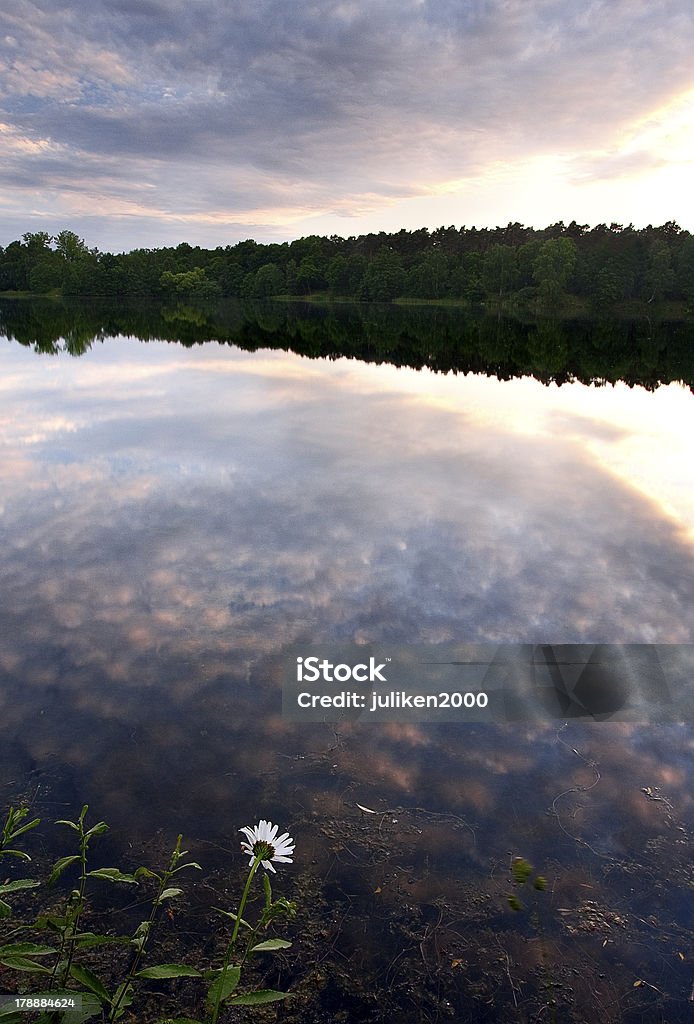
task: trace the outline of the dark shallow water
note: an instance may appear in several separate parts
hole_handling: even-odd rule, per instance
[[[567,1020],[604,1010],[603,1020],[685,1020],[692,981],[691,724],[553,722],[505,725],[291,724],[281,716],[282,652],[299,643],[693,643],[694,560],[692,546],[694,398],[676,383],[652,393],[636,388],[547,387],[529,378],[448,377],[345,360],[319,361],[279,351],[248,353],[212,343],[193,349],[120,337],[99,342],[82,358],[40,356],[6,340],[0,344],[2,367],[0,750],[4,803],[25,796],[46,819],[74,815],[85,801],[113,827],[103,850],[125,857],[157,835],[164,846],[181,830],[207,871],[239,877],[238,828],[265,816],[297,838],[296,863],[283,874],[288,895],[311,891],[326,932],[321,964],[337,966],[322,988],[324,1012],[365,1015],[370,1000],[351,1005],[342,971],[361,973],[402,1020],[435,1020],[448,1004],[458,1019],[529,1019],[541,977],[537,930],[506,906],[511,856],[525,855],[550,881],[541,906],[551,958],[564,979]],[[289,979],[300,985],[311,955],[310,946]],[[407,993],[407,970],[418,976],[422,994]],[[660,991],[632,986],[642,976]]]

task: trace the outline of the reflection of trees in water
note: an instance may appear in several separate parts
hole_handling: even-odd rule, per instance
[[[0,329],[6,336],[41,353],[81,355],[97,340],[122,335],[194,346],[211,340],[248,350],[269,349],[289,350],[311,358],[349,358],[441,372],[478,372],[507,379],[531,374],[545,383],[577,380],[585,383],[622,381],[651,389],[677,380],[694,387],[694,325],[686,323],[659,323],[644,321],[541,319],[537,321],[474,315],[450,307],[337,304],[327,305],[276,302],[240,304],[235,302],[172,304],[144,301],[114,304],[106,301],[5,300],[0,306]]]

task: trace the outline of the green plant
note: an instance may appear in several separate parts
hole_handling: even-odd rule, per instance
[[[40,825],[40,819],[36,818],[22,825],[29,812],[25,806],[17,809],[10,806],[0,838],[0,857],[5,856],[14,857],[26,861],[31,861],[31,857],[24,851],[9,847],[9,844],[15,842],[20,836]],[[0,884],[0,895],[27,889],[36,888],[40,883],[32,879],[20,879]],[[11,915],[11,906],[0,897],[0,919],[6,918]]]
[[[232,935],[227,946],[222,968],[208,973],[209,985],[207,999],[211,1013],[210,1024],[217,1024],[222,1003],[227,1002],[231,1005],[254,1005],[283,1000],[288,994],[270,989],[260,989],[237,995],[243,967],[251,953],[279,951],[290,947],[292,943],[275,937],[257,943],[258,935],[278,916],[295,914],[295,905],[283,898],[274,900],[268,875],[263,876],[264,906],[256,925],[252,926],[243,916],[254,877],[260,866],[274,873],[273,862],[291,863],[294,845],[287,832],[278,838],[278,826],[262,819],[257,826],[240,829],[247,836],[247,842],[242,843],[242,849],[250,858],[249,871],[237,914],[215,908],[235,922]],[[248,932],[244,951],[239,963],[232,965],[231,960],[235,952],[241,926]],[[175,1024],[193,1024],[181,1019]]]
[[[68,828],[76,835],[77,851],[58,858],[50,871],[46,888],[54,887],[68,869],[79,869],[77,884],[70,890],[61,909],[44,912],[33,921],[13,929],[24,939],[37,933],[50,934],[51,945],[35,941],[6,942],[0,948],[0,964],[16,972],[39,977],[42,991],[33,990],[0,1006],[0,1024],[25,1024],[27,1009],[39,1012],[34,1024],[80,1024],[96,1017],[108,1024],[117,1022],[132,1005],[138,981],[204,977],[207,983],[205,1024],[217,1024],[223,1006],[251,1006],[286,999],[287,993],[269,989],[238,991],[243,969],[252,955],[287,949],[292,943],[278,937],[263,937],[272,922],[282,916],[295,916],[295,905],[283,897],[274,898],[268,875],[263,875],[263,903],[254,925],[244,916],[258,868],[274,873],[273,863],[291,863],[295,845],[287,833],[278,837],[278,827],[262,819],[258,825],[241,829],[246,838],[241,847],[249,859],[249,870],[237,913],[215,908],[234,923],[221,966],[203,972],[185,963],[166,963],[142,966],[160,912],[165,905],[182,894],[175,877],[187,869],[200,870],[200,865],[187,859],[180,834],[165,868],[157,872],[143,866],[129,874],[116,867],[89,868],[90,843],[109,829],[103,820],[89,827],[86,823],[88,808],[85,804],[76,820],[63,819],[54,823]],[[93,880],[134,885],[156,882],[149,915],[137,925],[132,935],[108,935],[82,930],[82,920]],[[131,956],[122,980],[100,977],[84,960],[83,951],[110,944],[130,945]],[[39,824],[39,818],[26,823],[27,809],[10,808],[0,839],[0,854],[30,860],[29,855],[13,847],[18,837]],[[40,886],[40,881],[22,879],[0,886],[0,893]],[[190,1018],[169,1018],[172,1024],[203,1024]],[[11,909],[0,900],[0,917],[8,917]]]
[[[183,837],[179,834],[167,867],[160,875],[145,867],[138,868],[134,874],[136,880],[152,878],[158,882],[149,917],[140,923],[130,941],[134,948],[134,952],[127,976],[112,998],[108,1018],[109,1023],[118,1020],[132,1000],[133,982],[137,979],[159,979],[185,977],[200,977],[200,971],[188,965],[172,963],[161,964],[138,970],[154,928],[155,920],[162,906],[168,901],[182,894],[182,889],[169,884],[174,876],[187,869],[201,870],[200,865],[194,861],[182,862],[187,853],[181,846]]]

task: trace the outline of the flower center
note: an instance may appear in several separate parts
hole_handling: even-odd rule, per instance
[[[275,855],[275,850],[271,843],[258,840],[252,847],[254,856],[263,861],[272,860]]]

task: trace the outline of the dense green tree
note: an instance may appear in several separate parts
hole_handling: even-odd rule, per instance
[[[64,269],[58,254],[47,250],[42,258],[33,263],[29,271],[28,280],[29,290],[35,293],[43,294],[60,287],[63,283]]]
[[[360,298],[380,302],[388,302],[402,294],[405,287],[405,274],[400,257],[390,249],[382,248],[368,264],[362,279]]]
[[[355,253],[347,256],[347,263],[345,283],[346,290],[343,294],[354,295],[359,295],[363,279],[366,269],[367,261],[361,254]]]
[[[618,301],[622,294],[619,275],[613,262],[608,262],[596,273],[591,296],[591,304],[594,311],[601,314],[610,311]]]
[[[483,253],[479,251],[473,251],[465,254],[462,258],[458,277],[463,289],[453,293],[476,305],[484,300],[484,290],[482,284]]]
[[[168,293],[193,298],[213,298],[219,295],[219,287],[213,280],[209,279],[203,268],[197,267],[192,270],[175,273],[168,271],[162,273],[160,282],[163,290]]]
[[[643,296],[647,302],[661,301],[674,285],[675,275],[672,267],[670,249],[666,241],[654,240],[651,244],[648,256],[648,260],[644,278],[644,289]]]
[[[574,268],[577,254],[576,245],[572,239],[565,237],[557,237],[544,242],[533,264],[534,277],[538,287],[538,295],[543,306],[550,308],[556,307],[564,296],[565,290]]]
[[[95,254],[88,252],[70,262],[63,264],[62,289],[65,294],[74,295],[84,294],[85,295],[97,294],[101,291],[100,272],[100,266],[98,258]]]
[[[289,259],[286,264],[285,273],[285,292],[289,295],[295,295],[297,292],[297,265],[295,259]]]
[[[535,298],[546,311],[558,308],[567,292],[604,311],[623,301],[654,302],[669,298],[694,306],[694,261],[692,235],[673,222],[637,230],[633,224],[601,224],[589,230],[585,224],[559,222],[537,230],[515,222],[498,228],[451,227],[371,233],[357,237],[310,236],[287,243],[262,245],[251,239],[209,250],[183,242],[177,246],[112,254],[89,249],[85,241],[67,228],[53,237],[46,231],[27,232],[0,251],[0,290],[45,292],[59,288],[65,294],[155,296],[165,294],[244,296],[311,293],[329,290],[332,295],[383,301],[402,295],[425,299],[458,298],[472,305],[508,297],[518,306]]]
[[[22,238],[28,253],[33,260],[46,253],[49,249],[50,244],[53,240],[51,235],[44,231],[28,232],[23,234]]]
[[[687,302],[690,308],[694,309],[694,236],[689,236],[682,243],[679,254],[676,277],[678,291],[684,298]]]
[[[516,251],[512,246],[495,244],[485,252],[483,259],[481,280],[483,289],[487,294],[500,299],[516,286],[518,275],[518,268]]]
[[[301,261],[296,272],[296,283],[297,291],[301,294],[309,294],[314,291],[326,287],[327,283],[323,274],[319,266],[320,258],[312,256],[305,256]]]
[[[517,248],[517,281],[518,287],[522,289],[534,287],[535,283],[534,265],[543,243],[538,239],[531,239]]]
[[[299,267],[304,258],[312,260],[317,267],[321,267],[325,256],[332,255],[324,252],[324,243],[327,243],[327,247],[332,248],[329,242],[329,240],[317,235],[313,235],[300,238],[291,242],[288,247],[288,258],[294,259]]]
[[[253,284],[253,296],[260,298],[264,298],[279,294],[284,290],[285,282],[285,277],[279,267],[273,263],[267,263],[262,266],[256,271]]]
[[[347,286],[348,279],[347,270],[347,259],[343,254],[339,253],[330,259],[325,272],[325,278],[332,293],[338,295],[349,294]]]
[[[62,259],[69,263],[73,263],[90,255],[90,252],[85,242],[75,233],[69,230],[62,230],[55,238],[55,250]]]
[[[407,294],[428,299],[436,299],[444,297],[448,294],[450,268],[450,259],[445,253],[438,250],[433,250],[425,253],[421,260],[410,269],[407,276]]]

